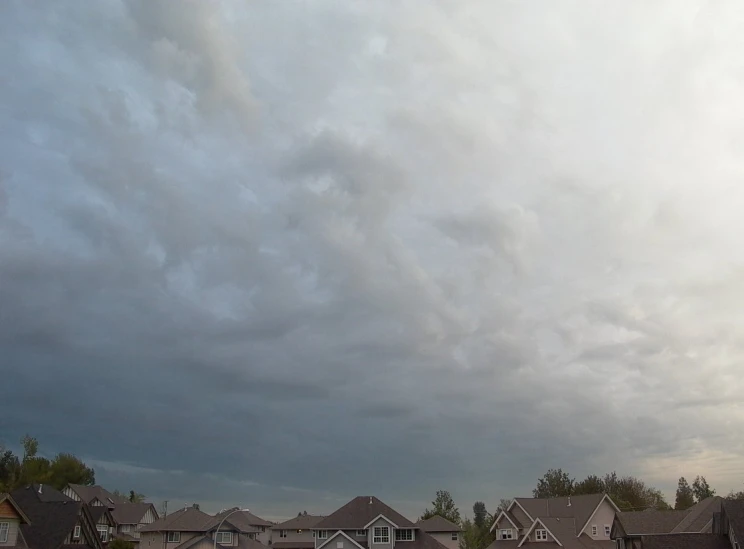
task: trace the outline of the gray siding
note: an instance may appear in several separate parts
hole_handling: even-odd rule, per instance
[[[458,533],[458,540],[452,540],[452,532],[436,532],[434,533],[430,532],[429,534],[435,539],[449,549],[459,549],[459,543],[460,533]],[[396,549],[405,549],[405,542],[397,542]]]
[[[15,546],[18,539],[18,535],[20,523],[20,519],[10,518],[4,518],[0,518],[0,522],[8,523],[8,535],[7,542],[0,542],[0,546]]]
[[[306,529],[301,531],[293,530],[285,530],[286,534],[286,537],[281,537],[282,530],[272,530],[272,539],[274,543],[291,542],[303,542],[312,543],[314,539],[313,535],[313,531],[309,529]]]
[[[515,504],[510,511],[515,518],[520,522],[523,527],[528,528],[533,522],[519,506]]]
[[[394,542],[395,532],[394,534],[394,529],[388,521],[381,517],[369,526],[368,533],[369,544],[370,549],[392,549]],[[389,531],[389,543],[374,543],[374,529],[377,527],[387,527]]]
[[[258,529],[264,528],[265,531],[257,533],[255,539],[261,543],[268,546],[271,541],[278,541],[278,534],[274,535],[269,527],[253,526]]]

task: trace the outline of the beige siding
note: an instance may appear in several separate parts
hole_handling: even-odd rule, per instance
[[[461,534],[458,533],[458,540],[452,540],[452,532],[440,532],[432,533],[428,533],[435,539],[449,549],[459,549],[459,539]],[[405,542],[396,542],[396,549],[404,549]]]
[[[4,523],[8,523],[8,536],[6,542],[0,542],[0,546],[14,546],[18,540],[18,536],[20,521],[18,518],[4,518],[0,518],[0,522]]]
[[[274,543],[293,542],[305,542],[312,543],[314,539],[312,530],[306,529],[301,531],[293,530],[285,530],[286,534],[286,537],[281,537],[281,530],[272,530],[272,538]]]
[[[615,515],[615,511],[611,504],[607,500],[603,500],[593,516],[590,519],[583,532],[587,535],[596,540],[606,540],[610,539],[608,535],[605,535],[605,525],[611,528]],[[597,535],[592,535],[592,526],[597,526]]]
[[[524,530],[519,528],[515,529],[515,526],[503,515],[500,520],[496,523],[496,527],[494,529],[494,533],[497,539],[501,539],[500,534],[500,530],[504,529],[507,530],[511,530],[512,532],[513,539],[518,539],[519,535],[524,533]],[[516,525],[518,528],[519,524]]]

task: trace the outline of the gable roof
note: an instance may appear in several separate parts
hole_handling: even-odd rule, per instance
[[[144,517],[148,510],[152,511],[153,517],[157,520],[159,516],[153,504],[144,502],[140,503],[133,503],[117,504],[112,513],[112,515],[117,524],[138,524]]]
[[[511,524],[515,529],[519,530],[521,527],[515,516],[511,514],[508,510],[502,510],[496,517],[493,522],[493,523],[488,531],[493,532],[496,528],[498,523],[502,516],[506,517],[506,518]]]
[[[230,523],[238,530],[242,533],[254,533],[259,532],[259,529],[254,526],[252,521],[255,516],[243,511],[234,511],[232,508],[221,512],[214,516],[216,520],[215,527],[218,526],[220,521],[229,514],[229,518],[225,523]]]
[[[273,526],[273,523],[262,518],[248,511],[236,511],[230,518],[231,522],[234,517],[238,517],[237,521],[246,526],[254,526],[252,527],[260,526],[269,527]],[[237,508],[230,508],[222,511],[215,516],[222,517],[236,509]]]
[[[558,546],[562,546],[563,545],[556,534],[554,534],[551,527],[560,526],[560,519],[540,518],[536,518],[517,545],[517,547],[520,547],[527,541],[530,534],[539,525],[548,532]],[[567,523],[570,520],[570,527],[575,528],[573,519],[564,519]]]
[[[207,532],[216,527],[222,519],[209,515],[194,507],[188,507],[174,512],[149,524],[142,526],[140,532],[167,531],[196,532]],[[237,530],[231,522],[232,517],[225,522],[225,525],[229,525]]]
[[[515,500],[533,519],[545,517],[570,518],[575,518],[580,529],[587,522],[594,511],[605,497],[605,494],[599,493],[598,494],[576,495],[578,496],[551,498],[515,498]]]
[[[723,500],[722,505],[730,527],[733,531],[737,541],[741,544],[744,543],[744,500]]]
[[[339,530],[362,529],[372,521],[381,515],[393,522],[399,527],[416,528],[414,524],[374,496],[358,496],[315,525],[314,529],[331,530]]]
[[[672,533],[706,533],[711,531],[712,527],[713,514],[721,511],[722,498],[718,496],[713,496],[703,500],[687,510],[688,514],[683,519],[672,531]]]
[[[420,528],[427,532],[457,532],[462,531],[460,527],[454,523],[438,515],[437,515],[425,520],[420,520],[416,523]]]
[[[84,503],[90,503],[97,498],[102,504],[114,506],[118,504],[129,503],[126,499],[115,495],[99,485],[88,486],[76,484],[68,484],[69,488],[77,494]]]
[[[624,531],[627,536],[636,536],[652,534],[662,534],[671,533],[681,522],[688,514],[689,510],[677,510],[661,511],[650,509],[645,511],[621,512],[616,514],[616,518],[620,523]]]
[[[666,534],[643,536],[641,545],[642,549],[731,549],[731,545],[729,541],[726,537],[703,533],[688,533],[684,534]]]
[[[323,516],[307,515],[302,515],[293,518],[281,523],[273,525],[270,529],[274,530],[297,530],[312,529],[324,518]]]
[[[345,538],[352,543],[352,546],[356,546],[359,549],[366,549],[347,534],[341,530],[338,530],[336,533],[328,537],[328,539],[317,547],[317,549],[320,549],[329,543],[334,539],[340,536]]]
[[[30,524],[30,520],[28,517],[9,493],[0,493],[0,504],[7,502],[14,510],[18,515],[22,523]]]

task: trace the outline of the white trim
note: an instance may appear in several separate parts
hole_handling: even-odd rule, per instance
[[[416,539],[415,532],[415,528],[399,528],[394,530],[393,536],[396,543],[399,542],[403,543],[404,542],[415,541]],[[398,539],[398,532],[410,532],[411,536],[410,539]]]
[[[516,535],[515,537],[514,530],[515,529],[509,528],[500,528],[498,531],[497,537],[496,539],[501,541],[508,540],[513,540],[517,538],[518,536],[518,530]],[[502,533],[506,532],[510,533],[510,537],[502,537]]]
[[[369,529],[369,527],[381,518],[385,520],[389,523],[395,528],[399,528],[399,526],[397,525],[391,520],[382,514],[381,514],[376,517],[363,528],[365,529]]]
[[[342,530],[338,530],[336,533],[331,536],[329,536],[327,540],[322,544],[315,549],[320,549],[326,545],[335,538],[339,535],[341,535],[350,541],[359,549],[366,549],[354,540],[344,532]]]
[[[522,539],[516,547],[521,547],[528,538],[528,537],[538,523],[542,526],[541,530],[542,529],[546,530],[557,544],[562,547],[563,545],[550,530],[539,518],[536,518],[530,527],[524,535]]]
[[[76,540],[80,539],[81,535],[81,526],[76,524],[73,530],[73,534],[72,539]]]
[[[372,529],[372,545],[383,545],[394,544],[393,539],[392,531],[390,526],[372,526],[371,531]],[[381,529],[381,535],[379,536],[376,535],[376,530]],[[374,541],[377,537],[382,541]],[[383,529],[386,532],[383,536]],[[386,537],[387,541],[383,541]]]
[[[526,514],[529,519],[533,521],[535,520],[527,511],[517,500],[516,498],[512,500],[512,505],[510,505],[507,509],[507,511],[510,511],[513,505],[515,504]]]
[[[493,523],[492,526],[489,531],[493,532],[500,519],[502,515],[506,517],[507,519],[517,531],[520,529],[509,517],[506,513],[506,511],[502,510]]]
[[[179,531],[167,531],[166,534],[166,543],[180,543],[181,541],[181,532]],[[174,538],[173,540],[170,539],[172,534]]]
[[[3,521],[1,522],[0,523],[0,534],[4,533],[4,537],[0,537],[0,543],[7,543],[9,538],[10,525],[10,521]]]
[[[215,540],[216,540],[218,544],[227,544],[232,545],[233,539],[233,532],[229,531],[218,531],[220,532],[215,532]],[[217,540],[217,536],[223,536],[222,541]],[[224,537],[225,535],[226,536],[229,535],[229,540],[225,540]]]
[[[620,510],[612,500],[607,494],[603,494],[603,496],[586,522],[583,526],[579,531],[577,536],[579,538],[589,524],[592,519],[601,505],[605,500],[609,501],[609,502],[615,510],[616,513],[622,512]]]

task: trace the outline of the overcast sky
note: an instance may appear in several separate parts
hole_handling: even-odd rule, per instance
[[[0,6],[0,383],[2,442],[13,447],[26,431],[40,438],[42,452],[72,451],[94,466],[97,480],[111,489],[135,489],[173,507],[196,500],[208,511],[239,504],[269,518],[331,511],[356,495],[374,494],[414,518],[440,489],[449,489],[462,509],[529,492],[548,467],[561,467],[576,476],[611,471],[637,475],[672,496],[678,476],[704,474],[719,493],[744,488],[744,410],[742,406],[744,346],[744,7],[740,1],[345,1],[109,0],[68,2],[4,0]]]

